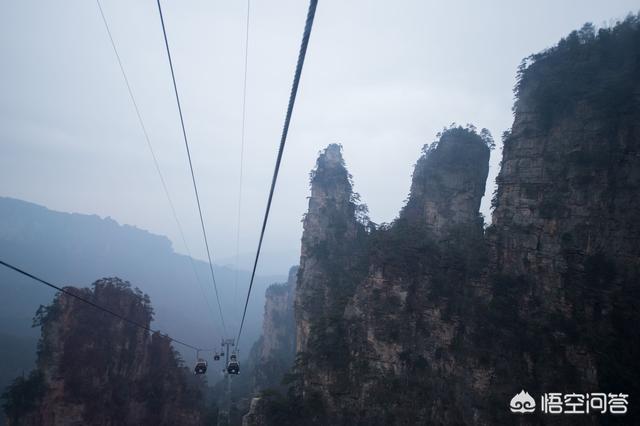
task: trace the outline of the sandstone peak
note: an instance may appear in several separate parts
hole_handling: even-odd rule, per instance
[[[436,235],[441,235],[445,230],[457,225],[475,225],[481,228],[482,222],[479,216],[479,207],[484,192],[488,169],[491,142],[490,135],[484,129],[479,135],[473,127],[452,126],[440,134],[437,141],[423,148],[423,154],[415,165],[409,199],[400,216],[412,222],[420,222],[427,225]]]

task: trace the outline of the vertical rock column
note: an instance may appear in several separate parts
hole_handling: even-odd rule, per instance
[[[295,309],[297,329],[297,349],[301,362],[298,366],[298,371],[301,375],[303,396],[310,391],[318,391],[325,395],[324,401],[330,401],[335,384],[345,378],[342,372],[348,366],[349,350],[345,335],[344,310],[358,283],[363,277],[367,267],[363,264],[366,233],[365,228],[357,219],[358,207],[355,202],[349,175],[344,165],[340,146],[332,143],[321,153],[317,161],[316,168],[311,175],[311,194],[308,212],[304,219],[300,267],[296,292]]]

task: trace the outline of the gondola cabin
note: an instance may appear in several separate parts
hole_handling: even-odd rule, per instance
[[[227,366],[227,373],[230,374],[234,375],[238,375],[239,373],[240,368],[239,367],[239,363],[237,362],[237,358],[235,354],[230,355],[230,360]]]
[[[205,360],[199,359],[197,360],[194,370],[194,374],[197,375],[202,375],[206,373],[207,369],[207,363]]]

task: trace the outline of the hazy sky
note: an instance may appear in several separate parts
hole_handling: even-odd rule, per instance
[[[488,128],[497,140],[511,124],[512,91],[516,69],[522,58],[552,45],[588,20],[600,26],[638,9],[637,0],[579,1],[442,1],[320,0],[265,242],[265,273],[296,262],[308,192],[308,174],[320,149],[333,142],[343,143],[347,165],[374,222],[393,221],[408,193],[412,168],[424,143],[431,142],[442,127],[454,121]],[[25,199],[57,210],[96,214],[170,236],[178,252],[184,250],[94,0],[5,0],[0,2],[0,195]],[[215,258],[225,263],[234,258],[238,193],[241,109],[246,1],[164,0],[163,7],[206,223]],[[303,0],[252,0],[241,244],[242,253],[255,250],[308,3]],[[102,0],[106,14],[194,256],[205,256],[155,0]],[[498,149],[492,155],[488,189],[481,210],[487,215],[500,155]]]

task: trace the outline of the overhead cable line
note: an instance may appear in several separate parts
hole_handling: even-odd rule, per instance
[[[236,306],[236,299],[238,282],[239,262],[240,232],[242,209],[243,169],[244,153],[245,135],[246,113],[247,84],[248,66],[249,35],[250,25],[250,12],[251,0],[247,0],[246,24],[245,39],[244,72],[243,87],[242,109],[241,130],[240,162],[239,167],[239,177],[238,198],[237,217],[236,240],[235,274],[234,289],[234,295],[233,306]]]
[[[201,350],[197,347],[174,338],[158,330],[153,329],[147,326],[125,316],[117,313],[110,309],[102,306],[86,298],[76,294],[66,289],[53,284],[47,281],[21,269],[6,262],[0,260],[0,265],[1,265],[16,272],[67,295],[83,302],[99,310],[109,314],[129,324],[144,330],[153,334],[158,333],[173,342],[197,351]]]
[[[157,4],[162,28],[165,45],[172,78],[173,85],[183,136],[195,195],[206,251],[212,280],[216,296],[217,303],[221,321],[224,334],[226,335],[226,327],[222,310],[210,253],[206,230],[203,217],[196,181],[188,141],[178,90],[166,31],[160,0],[157,0]]]
[[[285,146],[293,110],[296,98],[301,75],[313,23],[318,0],[311,0],[310,2],[296,68],[285,119],[278,153],[265,212],[259,240],[248,290],[244,306],[242,318],[236,340],[238,346],[245,320],[248,304],[253,284],[262,244],[268,219],[275,188]]]
[[[179,220],[174,204],[172,200],[153,147],[132,89],[119,54],[115,41],[110,30],[106,16],[104,13],[100,0],[96,0],[100,13],[103,22],[110,42],[116,58],[139,123],[143,133],[148,148],[151,155],[174,219],[189,258],[190,264],[206,303],[213,323],[216,324],[213,314],[213,310],[200,279],[197,273],[191,252],[186,240],[182,225]]]

